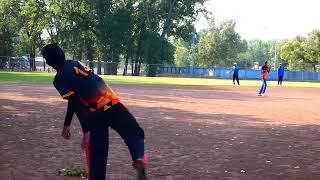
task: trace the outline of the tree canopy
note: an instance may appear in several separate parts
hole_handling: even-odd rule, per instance
[[[305,64],[312,64],[313,69],[319,64],[320,30],[315,30],[306,37],[299,36],[292,40],[282,41],[269,40],[265,41],[259,40],[244,40],[236,30],[236,22],[232,20],[227,20],[217,25],[212,17],[210,19],[210,27],[199,32],[195,31],[194,23],[199,14],[209,15],[204,4],[207,0],[1,0],[0,5],[0,15],[2,19],[0,23],[0,56],[17,56],[28,55],[32,71],[35,67],[34,60],[46,43],[57,42],[64,48],[69,58],[81,61],[89,61],[89,66],[93,68],[93,60],[97,61],[98,75],[103,67],[105,74],[116,74],[119,62],[125,63],[124,75],[128,73],[128,65],[132,66],[132,75],[139,75],[142,64],[147,64],[147,75],[152,76],[157,75],[153,65],[166,64],[174,64],[178,66],[188,66],[192,65],[191,43],[193,34],[197,34],[195,61],[195,66],[216,67],[229,67],[235,62],[244,67],[251,68],[255,62],[261,64],[268,59],[271,63],[282,62],[288,64],[289,69],[305,68]]]

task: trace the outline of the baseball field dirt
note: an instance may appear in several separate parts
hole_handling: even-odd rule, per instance
[[[200,180],[233,179],[259,180],[320,179],[320,130],[319,125],[320,89],[314,88],[303,88],[269,87],[265,97],[257,97],[258,87],[220,86],[181,86],[147,85],[112,85],[113,88],[135,116],[145,131],[146,137],[146,149],[149,159],[148,172],[151,180]],[[0,82],[0,179],[8,180],[12,179],[19,180],[72,180],[81,178],[62,177],[58,175],[58,170],[74,164],[85,165],[85,159],[81,151],[80,144],[82,135],[79,123],[75,116],[72,124],[70,140],[65,140],[61,137],[61,133],[67,104],[60,97],[52,85],[27,84],[12,82]],[[107,166],[108,170],[108,180],[126,180],[135,179],[135,172],[131,165],[130,155],[125,145],[118,134],[111,130],[110,135],[109,158]]]

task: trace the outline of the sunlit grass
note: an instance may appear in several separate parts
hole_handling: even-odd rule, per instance
[[[164,85],[193,85],[216,86],[227,86],[232,85],[232,80],[228,79],[223,79],[201,78],[185,78],[163,77],[146,77],[124,76],[115,76],[103,75],[101,76],[108,84],[141,84]],[[14,81],[30,83],[41,83],[48,84],[52,83],[55,73],[33,72],[0,72],[0,81]],[[304,82],[284,81],[284,86],[295,87],[320,87],[320,82]],[[240,80],[241,86],[261,86],[261,81],[259,80]],[[270,86],[277,86],[277,81],[269,81],[268,84]]]

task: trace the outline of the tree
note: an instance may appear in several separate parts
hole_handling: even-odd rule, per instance
[[[212,46],[214,39],[214,33],[215,29],[211,29],[210,31],[206,30],[201,31],[199,34],[200,39],[198,45],[197,43],[196,52],[196,65],[201,66],[208,66],[212,67],[219,62],[218,61],[216,58],[215,58],[213,53],[209,53],[212,51]]]
[[[235,30],[235,26],[236,24],[234,20],[227,20],[221,24],[218,28],[213,27],[209,30],[206,30],[200,33],[200,40],[197,46],[197,65],[216,66],[224,66],[222,67],[230,66],[237,58],[239,53],[247,51],[247,42],[241,39],[240,35]]]
[[[67,1],[52,0],[48,0],[48,20],[50,25],[46,27],[46,30],[50,36],[50,41],[60,43],[63,47],[73,59],[81,60],[84,59],[89,59],[90,62],[93,61],[93,57],[94,51],[93,47],[94,43],[94,38],[92,32],[89,30],[92,26],[92,15],[91,10],[86,2],[84,1],[71,0]],[[91,68],[93,68],[92,63],[90,63]],[[86,58],[83,57],[86,56]]]
[[[285,43],[281,48],[281,55],[280,53],[281,58],[288,62],[288,69],[293,70],[297,70],[295,69],[301,68],[301,66],[306,60],[305,54],[306,42],[306,38],[299,36],[292,40],[291,40]]]
[[[105,74],[116,74],[118,64],[123,56],[127,65],[130,62],[134,65],[134,71],[133,75],[139,75],[142,63],[151,64],[156,64],[173,63],[174,57],[174,47],[171,41],[174,38],[183,40],[187,42],[190,40],[194,27],[192,25],[199,13],[205,12],[205,8],[202,4],[207,0],[117,0],[119,1],[111,0],[71,0],[67,1],[55,0],[30,0],[24,1],[16,0],[2,0],[0,6],[2,15],[10,18],[15,17],[8,11],[14,2],[18,5],[18,15],[17,22],[13,23],[19,31],[19,36],[17,52],[26,48],[30,58],[30,63],[33,70],[34,68],[34,58],[38,49],[44,45],[44,41],[41,37],[45,31],[49,36],[45,42],[56,42],[60,44],[66,52],[67,57],[79,60],[90,60],[89,66],[93,68],[92,60],[97,59],[105,62],[104,71]],[[101,63],[98,63],[98,74],[101,73]],[[1,44],[9,45],[13,43],[7,41]],[[125,75],[128,70],[126,65],[124,73]],[[155,71],[146,69],[148,73]],[[10,36],[6,35],[2,37],[13,37],[14,35]],[[5,23],[0,22],[2,28]],[[4,18],[6,24],[8,19]],[[149,75],[156,75],[153,72]]]
[[[307,37],[298,36],[294,39],[288,41],[281,46],[281,58],[287,61],[288,63],[288,68],[294,70],[298,70],[302,69],[305,70],[310,68],[310,67],[314,70],[316,70],[316,66],[319,62],[320,54],[319,47],[320,49],[320,32],[319,30],[315,30],[310,33],[309,33]]]
[[[174,60],[174,64],[178,66],[190,66],[191,64],[192,59],[190,47],[187,43],[182,40],[179,40],[174,43],[175,49]]]
[[[30,65],[30,70],[35,70],[35,60],[36,50],[38,47],[42,47],[41,37],[42,31],[46,27],[47,23],[47,18],[42,18],[47,16],[46,15],[46,5],[44,1],[45,0],[29,0],[22,3],[20,11],[19,21],[21,25],[21,31],[20,29],[21,36],[24,36],[29,46],[28,49]]]
[[[134,61],[139,63],[144,62],[148,64],[161,64],[170,62],[173,63],[173,58],[174,48],[169,40],[171,37],[191,40],[192,34],[194,28],[192,24],[196,19],[198,13],[205,11],[203,4],[206,0],[195,0],[197,1],[189,0],[166,0],[162,1],[150,0],[143,0],[137,6],[139,22],[137,28],[138,32],[136,47],[137,47],[135,59]],[[154,72],[153,70],[147,72]]]
[[[308,34],[307,42],[305,45],[306,52],[305,57],[305,62],[308,63],[312,64],[312,65],[315,71],[316,69],[316,65],[320,63],[320,30],[313,30],[312,32]]]
[[[249,46],[248,51],[253,61],[260,63],[258,64],[263,64],[266,60],[270,59],[269,53],[269,49],[270,50],[268,46],[264,41],[260,40],[254,40],[249,42]]]
[[[19,27],[17,23],[16,23],[20,5],[18,0],[2,0],[0,3],[0,15],[1,19],[0,24],[0,56],[11,56],[14,50],[13,44],[14,42],[14,38],[18,36],[18,31]]]
[[[260,65],[264,64],[265,61],[269,61],[270,64],[274,64],[281,60],[280,53],[280,47],[282,43],[281,41],[271,40],[264,41],[262,40],[253,40],[248,42],[249,45],[248,52],[250,56],[250,61],[254,62],[258,62]],[[275,58],[275,53],[278,56],[276,57]],[[274,52],[277,51],[276,53]]]

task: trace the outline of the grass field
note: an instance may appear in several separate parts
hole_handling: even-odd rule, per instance
[[[162,77],[145,77],[123,76],[112,76],[102,75],[101,77],[107,82],[111,84],[144,84],[167,85],[192,85],[215,86],[225,86],[232,85],[232,81],[228,79],[217,79],[201,78],[203,79],[197,78],[184,78]],[[17,81],[31,83],[51,84],[55,73],[26,72],[0,72],[0,81]],[[288,87],[315,87],[320,88],[320,82],[303,82],[285,81],[284,85]],[[261,82],[258,80],[241,80],[241,86],[260,86]],[[271,81],[267,84],[270,86],[277,86],[277,83],[275,81]]]

